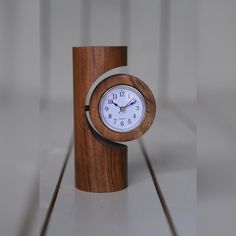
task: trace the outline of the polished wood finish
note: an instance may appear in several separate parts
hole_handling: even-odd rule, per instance
[[[78,189],[91,192],[110,192],[122,190],[127,187],[127,146],[109,141],[102,137],[93,130],[86,118],[85,103],[87,94],[90,88],[97,78],[106,72],[114,68],[127,65],[127,47],[75,47],[73,50],[73,75],[74,119],[75,156],[75,185]]]
[[[102,81],[94,90],[91,96],[90,101],[89,109],[92,122],[94,126],[98,131],[101,135],[111,140],[118,141],[128,141],[136,139],[144,134],[150,127],[155,117],[156,110],[156,106],[155,99],[151,91],[145,83],[139,79],[133,76],[125,74],[121,74],[119,75],[115,75],[108,78]],[[144,97],[146,104],[146,115],[141,125],[134,130],[126,133],[122,133],[116,132],[112,130],[105,126],[100,117],[99,110],[99,103],[102,96],[107,90],[116,85],[129,85],[133,87],[139,91]]]

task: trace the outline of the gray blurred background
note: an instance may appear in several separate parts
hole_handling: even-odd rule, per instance
[[[130,72],[137,75],[148,83],[159,97],[165,97],[174,101],[194,101],[196,98],[196,71],[197,29],[196,20],[197,14],[196,1],[156,1],[152,0],[144,1],[138,0],[124,1],[110,0],[88,1],[60,1],[56,0],[46,1],[42,0],[41,5],[41,40],[42,52],[41,56],[42,86],[42,99],[59,100],[72,100],[72,64],[71,47],[83,45],[128,45],[129,59],[128,63]]]
[[[227,232],[234,232],[234,223],[222,216],[233,215],[232,207],[235,199],[235,139],[236,135],[235,124],[236,115],[235,111],[236,29],[236,1],[232,0],[94,0],[43,0],[39,1],[21,0],[0,0],[0,108],[6,112],[0,114],[1,149],[0,165],[2,177],[0,183],[6,191],[1,191],[0,210],[0,228],[13,234],[19,232],[19,228],[24,232],[24,223],[21,218],[35,193],[35,171],[37,164],[39,122],[40,112],[51,103],[68,103],[72,105],[72,46],[107,45],[128,45],[128,72],[144,80],[152,89],[159,102],[173,109],[173,113],[195,131],[197,126],[197,134],[199,214],[200,234],[205,235],[222,235]],[[22,204],[15,204],[15,189]],[[13,203],[14,207],[10,211],[8,205]],[[8,224],[16,226],[9,231]],[[199,106],[196,108],[197,94]],[[9,107],[4,105],[10,103]],[[216,206],[220,207],[218,212]]]

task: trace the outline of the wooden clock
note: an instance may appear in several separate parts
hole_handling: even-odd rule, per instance
[[[121,190],[127,187],[127,146],[118,142],[123,142],[136,139],[143,135],[150,127],[154,119],[156,112],[156,105],[154,97],[151,91],[145,83],[139,79],[131,75],[125,74],[118,74],[110,76],[99,83],[95,88],[92,93],[88,104],[86,104],[86,98],[90,88],[99,77],[109,70],[122,66],[126,66],[127,62],[127,47],[77,47],[73,49],[73,73],[74,81],[73,85],[74,93],[74,119],[75,153],[75,185],[78,189],[91,192],[112,192]]]
[[[92,122],[97,131],[104,137],[110,140],[117,141],[128,141],[136,139],[145,133],[150,127],[154,119],[156,108],[154,96],[153,96],[151,91],[146,84],[139,79],[133,76],[125,74],[111,76],[103,81],[94,89],[90,100],[89,109]]]

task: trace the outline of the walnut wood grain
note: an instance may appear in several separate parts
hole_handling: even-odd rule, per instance
[[[111,142],[101,137],[92,130],[86,119],[85,110],[85,103],[87,94],[90,88],[97,78],[109,70],[118,67],[127,65],[127,47],[75,47],[73,50],[73,89],[74,111],[74,125],[75,147],[75,185],[78,189],[91,192],[110,192],[122,190],[127,187],[127,146],[120,144]]]
[[[139,138],[141,136],[149,129],[155,117],[156,111],[156,106],[155,99],[151,91],[145,83],[139,79],[133,76],[124,74],[117,75],[111,76],[100,83],[97,86],[94,90],[91,96],[90,101],[89,109],[92,123],[101,135],[109,139],[116,141],[128,141]],[[102,121],[100,117],[99,110],[99,103],[102,96],[107,90],[116,85],[128,85],[133,87],[137,89],[144,97],[146,104],[146,115],[142,123],[137,128],[132,131],[124,133],[120,133],[112,130],[107,127]]]

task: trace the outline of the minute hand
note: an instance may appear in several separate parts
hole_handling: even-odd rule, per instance
[[[136,103],[136,99],[131,99],[131,101],[127,102],[129,103],[125,105],[124,108],[128,108],[127,107]]]

